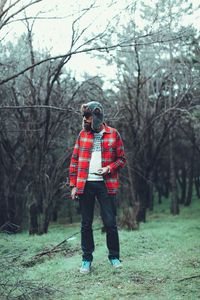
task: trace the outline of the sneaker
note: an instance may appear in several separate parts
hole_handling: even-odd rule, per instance
[[[91,270],[91,262],[89,261],[84,261],[86,260],[82,261],[82,264],[80,269],[80,273],[85,274],[89,273]]]
[[[115,268],[119,268],[122,267],[122,264],[119,259],[115,258],[114,259],[110,259],[110,261],[111,265]]]

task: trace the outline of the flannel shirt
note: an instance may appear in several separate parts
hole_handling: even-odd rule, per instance
[[[118,169],[124,167],[126,161],[124,153],[124,148],[123,143],[121,137],[119,133],[116,129],[103,124],[104,128],[104,132],[101,141],[102,167],[110,166],[110,173],[104,175],[104,180],[109,194],[116,194],[119,186]],[[93,145],[94,135],[91,131],[87,131],[83,129],[79,134],[75,144],[71,159],[69,170],[69,174],[70,186],[75,186],[77,194],[83,194],[84,190],[85,184],[87,180],[92,149]]]

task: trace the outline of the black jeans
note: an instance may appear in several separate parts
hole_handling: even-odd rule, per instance
[[[92,226],[94,214],[95,199],[96,197],[100,205],[101,217],[103,221],[104,226],[106,230],[106,237],[107,247],[109,252],[108,257],[110,259],[115,258],[119,258],[119,242],[118,231],[116,223],[116,202],[115,195],[109,195],[106,187],[104,181],[87,181],[86,184],[83,195],[79,195],[82,220],[81,225],[81,243],[83,254],[82,256],[83,260],[92,261],[94,256],[92,254],[95,248],[94,243]]]

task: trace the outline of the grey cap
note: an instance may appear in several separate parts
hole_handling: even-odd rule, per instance
[[[99,102],[95,101],[91,101],[87,103],[82,105],[81,108],[81,112],[83,113],[88,112],[92,114],[93,120],[91,126],[91,128],[95,131],[97,131],[103,122],[104,113],[102,105]]]

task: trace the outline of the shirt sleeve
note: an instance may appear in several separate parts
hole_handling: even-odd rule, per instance
[[[116,159],[113,163],[109,164],[110,172],[111,173],[115,171],[119,168],[123,168],[125,166],[126,162],[126,160],[125,155],[123,142],[119,132],[117,130],[116,135],[117,133],[116,152]]]
[[[70,186],[76,186],[77,178],[78,163],[79,155],[79,137],[78,137],[75,143],[75,144],[72,155],[69,168],[69,176]]]

